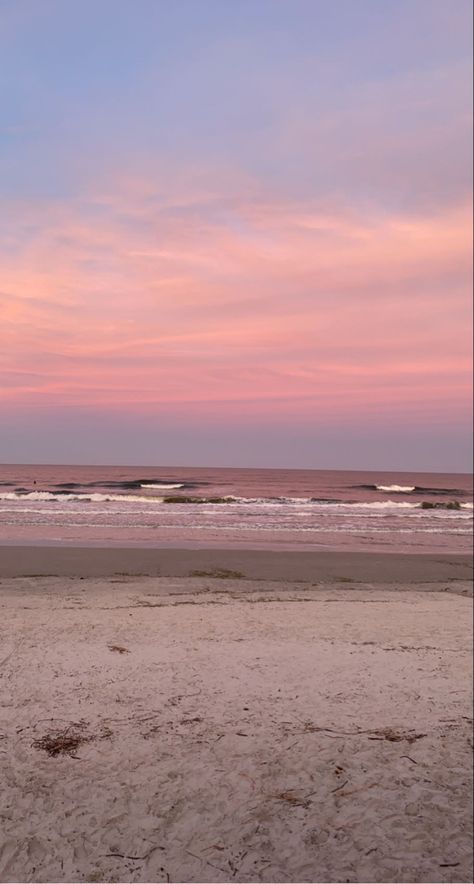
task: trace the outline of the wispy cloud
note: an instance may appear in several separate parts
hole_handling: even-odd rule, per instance
[[[0,85],[0,199],[0,319],[0,396],[2,415],[80,413],[156,418],[198,431],[201,423],[242,425],[235,439],[260,422],[285,426],[359,427],[378,422],[387,440],[396,425],[430,441],[442,425],[467,427],[470,408],[471,149],[470,21],[473,5],[466,0],[414,0],[392,3],[310,0],[232,4],[205,0],[167,4],[142,0],[139,16],[133,3],[111,0],[66,4],[60,0],[1,4],[0,44],[6,76]]]
[[[329,211],[310,201],[291,202],[263,197],[220,198],[217,216],[214,197],[207,202],[200,193],[198,205],[191,194],[177,215],[142,183],[133,199],[129,187],[125,206],[118,184],[101,214],[94,213],[94,201],[64,204],[16,206],[16,246],[4,252],[2,369],[9,376],[1,396],[11,402],[75,403],[103,409],[122,401],[124,408],[154,410],[166,403],[214,402],[257,402],[269,409],[307,410],[309,400],[328,417],[339,411],[356,413],[430,405],[432,412],[465,408],[469,394],[468,296],[470,224],[467,206],[452,207],[436,215],[360,214],[352,208]]]

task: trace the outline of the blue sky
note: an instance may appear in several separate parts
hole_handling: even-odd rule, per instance
[[[435,134],[451,111],[454,125],[460,102],[465,104],[471,53],[469,26],[471,3],[433,0],[339,0],[330,3],[313,0],[180,0],[170,3],[153,0],[105,0],[77,3],[60,0],[17,0],[0,4],[2,143],[2,186],[7,192],[54,195],[80,192],[88,180],[88,163],[107,165],[111,149],[118,160],[151,163],[154,153],[184,162],[215,161],[274,181],[283,176],[283,187],[300,193],[302,188],[336,190],[336,184],[318,175],[318,168],[307,169],[306,148],[316,150],[318,140],[342,137],[345,129],[337,127],[338,116],[345,118],[347,139],[355,128],[356,148],[364,149],[364,126],[372,138],[381,122],[388,136],[424,128]],[[344,184],[360,190],[368,183],[357,178],[357,165],[350,156],[344,165]],[[385,202],[381,186],[367,195]],[[324,153],[319,160],[323,171],[329,167],[328,156]],[[411,90],[413,100],[407,109],[407,95]]]

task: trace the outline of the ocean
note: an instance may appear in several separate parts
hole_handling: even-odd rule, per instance
[[[37,465],[0,465],[0,544],[51,544],[186,547],[230,547],[296,549],[335,549],[422,552],[463,552],[471,549],[473,511],[472,476],[464,474],[364,472],[284,469],[251,469]]]

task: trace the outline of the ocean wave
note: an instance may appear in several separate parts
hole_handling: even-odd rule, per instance
[[[374,491],[390,492],[412,494],[428,494],[433,496],[444,495],[464,496],[468,493],[466,490],[454,488],[437,488],[422,486],[403,486],[395,484],[390,485],[374,484],[359,484],[361,485],[350,486],[355,489],[360,489]]]
[[[192,489],[208,483],[184,482],[174,482],[170,479],[150,478],[141,478],[130,480],[125,479],[117,480],[110,480],[106,479],[89,482],[63,482],[55,484],[53,487],[60,489],[71,490],[85,488],[94,488],[132,490],[136,490],[147,487],[164,489],[183,488]]]
[[[303,508],[308,513],[319,511],[351,513],[362,512],[396,512],[416,510],[420,513],[440,514],[446,511],[457,512],[473,509],[473,503],[453,501],[444,502],[387,500],[369,501],[347,501],[328,498],[285,497],[257,498],[238,497],[229,495],[224,497],[192,497],[184,495],[160,496],[95,492],[73,492],[63,489],[38,491],[18,488],[14,491],[0,492],[0,501],[32,502],[90,502],[94,503],[113,502],[126,505],[137,503],[152,506],[159,504],[176,505],[180,507],[209,506],[252,507],[270,511],[281,510],[293,513]],[[156,490],[164,490],[170,486],[152,484],[141,487]]]
[[[356,502],[349,504],[342,502],[334,506],[358,509],[381,510],[397,509],[427,511],[458,511],[461,509],[472,509],[474,505],[470,502],[466,503],[460,503],[456,501],[451,501],[447,503],[415,502],[385,500],[387,501]]]
[[[0,493],[0,500],[19,501],[57,502],[70,501],[109,502],[129,502],[162,503],[164,498],[158,497],[149,497],[133,495],[106,494],[97,492],[87,493],[77,493],[41,491],[30,491],[26,492],[6,492]]]
[[[146,488],[152,489],[167,490],[180,489],[185,488],[191,486],[187,486],[183,483],[168,484],[162,483],[148,483],[146,484],[141,484],[139,487],[143,489],[148,489]]]
[[[402,486],[394,484],[395,485],[376,485],[375,488],[380,491],[389,492],[393,492],[406,493],[413,492],[417,486]]]
[[[413,503],[405,501],[398,501],[386,500],[384,501],[362,502],[357,502],[350,505],[358,509],[380,510],[389,509],[418,509],[421,505],[418,503]],[[341,506],[348,506],[344,503],[341,503]]]
[[[465,508],[472,509],[473,503],[460,503],[453,501],[446,503],[414,502],[395,500],[363,501],[347,501],[331,498],[300,498],[292,497],[270,498],[241,498],[235,498],[236,503],[276,507],[281,505],[294,506],[306,506],[310,510],[317,507],[336,509],[365,510],[387,510],[391,509],[414,510],[432,510],[456,510]]]

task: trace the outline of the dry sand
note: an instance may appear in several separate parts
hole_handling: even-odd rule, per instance
[[[0,881],[257,881],[268,882],[471,881],[471,632],[469,585],[461,580],[397,585],[319,581],[318,585],[208,577],[7,577],[0,580],[2,714],[0,756],[2,791]],[[46,737],[85,740],[65,755],[49,755]]]

